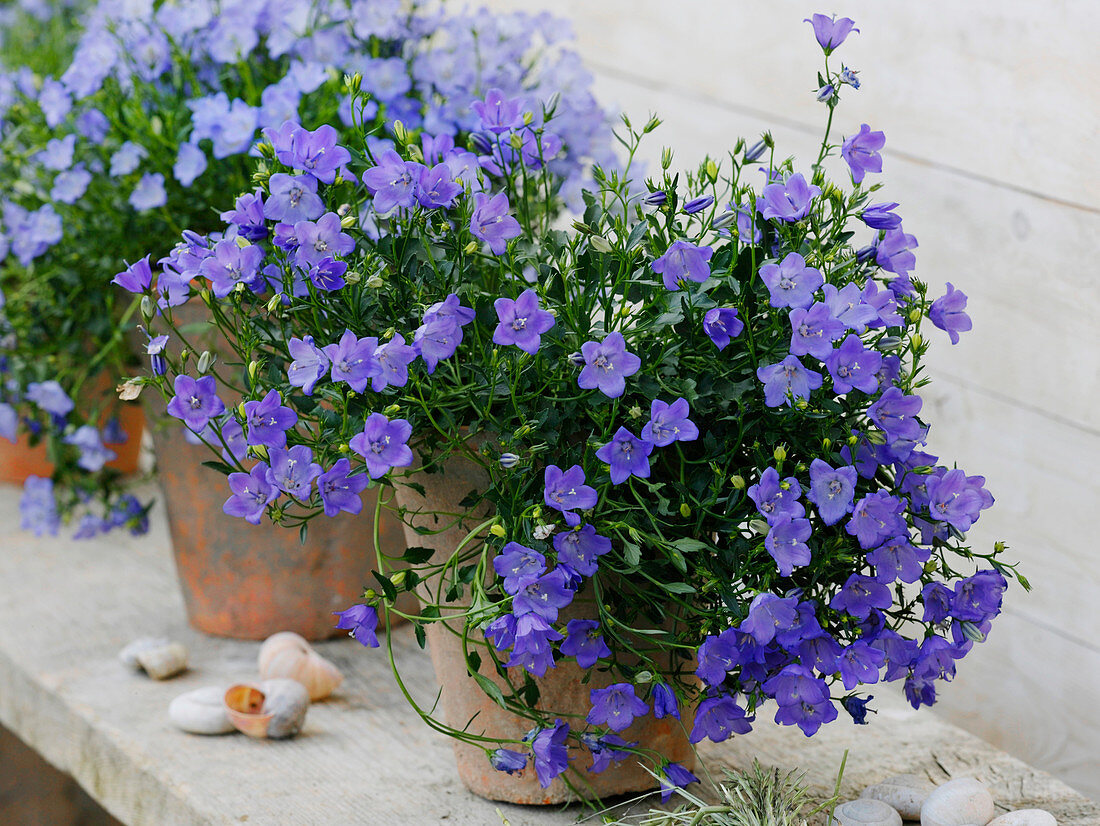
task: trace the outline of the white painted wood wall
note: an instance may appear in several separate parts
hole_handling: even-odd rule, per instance
[[[859,27],[833,58],[861,71],[862,89],[846,91],[836,117],[840,135],[852,134],[863,121],[887,135],[883,198],[900,202],[906,230],[919,238],[917,274],[939,295],[946,280],[968,294],[975,329],[952,348],[945,334],[936,336],[928,365],[935,383],[925,391],[931,451],[973,473],[984,474],[997,502],[970,534],[979,547],[1003,538],[1035,587],[1031,595],[1013,588],[990,638],[962,662],[959,677],[943,690],[936,712],[1100,800],[1100,570],[1096,521],[1100,511],[1100,325],[1100,1],[1042,0],[879,2],[773,0],[495,0],[499,9],[551,10],[572,20],[602,103],[618,107],[640,123],[653,110],[666,121],[645,155],[656,160],[663,144],[676,147],[677,167],[693,164],[707,152],[721,156],[740,134],[751,140],[771,128],[782,155],[815,156],[825,117],[813,93],[821,56],[806,18],[816,11],[851,16]]]

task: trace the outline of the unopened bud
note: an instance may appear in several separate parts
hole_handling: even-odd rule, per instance
[[[644,414],[642,408],[636,404],[629,409],[628,414],[631,418],[638,419],[642,418]]]
[[[822,442],[823,448],[827,451],[831,450],[832,441],[829,437],[825,437]]]
[[[644,670],[635,675],[634,682],[636,684],[642,685],[650,683],[654,679],[654,675],[649,670]]]
[[[490,526],[490,533],[499,538],[505,538],[507,535],[507,531],[501,524],[497,523]]]
[[[470,255],[476,252],[478,248],[478,245],[476,241],[471,241],[465,246],[463,251],[465,255]]]
[[[209,368],[216,360],[216,356],[209,351],[204,351],[200,356],[196,367],[198,374],[205,374]]]
[[[256,377],[259,367],[259,362],[255,360],[251,360],[248,366],[248,375],[250,384],[255,384]]]
[[[706,176],[710,181],[712,183],[716,182],[718,176],[719,170],[717,163],[713,159],[708,159],[705,166],[705,172]]]
[[[980,628],[972,622],[968,621],[961,621],[961,627],[962,633],[967,639],[977,643],[984,642],[986,637]]]
[[[730,484],[737,490],[744,490],[746,486],[746,482],[744,478],[740,475],[733,475],[730,479]]]
[[[896,336],[885,336],[878,340],[878,346],[880,350],[890,350],[897,349],[901,344],[901,339]]]
[[[155,306],[150,295],[145,295],[141,297],[140,305],[141,313],[146,323],[148,323],[155,317]]]
[[[776,462],[783,462],[787,457],[787,451],[783,445],[778,445],[773,451],[773,457]]]
[[[909,312],[908,316],[911,323],[917,323],[921,319],[922,315],[921,311],[914,308]]]
[[[521,460],[517,454],[511,453],[504,453],[499,457],[499,462],[502,467],[508,469],[515,467]]]
[[[260,459],[266,460],[268,457],[268,452],[266,446],[259,444],[257,445],[250,445],[248,449],[252,455]]]
[[[662,150],[661,161],[662,170],[668,170],[672,164],[673,156],[673,151],[667,147]]]
[[[731,210],[722,213],[713,221],[712,226],[713,229],[723,229],[731,225],[736,221],[737,213]]]
[[[353,214],[347,214],[340,219],[340,224],[343,229],[348,229],[357,225],[358,221],[357,217]]]
[[[401,144],[408,144],[410,136],[408,131],[401,120],[395,120],[392,125],[392,131],[397,142]]]
[[[383,413],[387,418],[391,418],[397,415],[401,412],[401,407],[397,404],[392,404],[383,409]]]
[[[765,535],[769,532],[770,528],[767,522],[762,520],[754,520],[749,521],[749,527],[758,534]]]
[[[613,250],[611,244],[603,237],[599,235],[593,235],[590,240],[591,246],[599,252],[604,253],[609,253]]]
[[[922,346],[923,342],[922,336],[918,333],[913,333],[910,338],[914,350],[918,349]]]
[[[746,151],[743,159],[744,163],[752,163],[758,160],[763,155],[767,148],[767,144],[764,140],[760,140]]]
[[[283,296],[276,292],[268,301],[266,307],[268,313],[273,314],[281,305]]]
[[[679,510],[682,517],[687,518],[691,517],[692,510],[689,504],[685,503],[681,503]]]
[[[650,193],[642,202],[648,206],[655,207],[663,206],[667,199],[667,194],[663,191],[658,190]]]

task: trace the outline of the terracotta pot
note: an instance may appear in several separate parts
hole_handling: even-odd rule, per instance
[[[26,434],[20,433],[15,444],[0,437],[0,482],[22,485],[29,476],[51,477],[54,471],[54,464],[48,459],[46,442],[42,441],[32,447]],[[100,428],[113,416],[117,417],[128,439],[123,443],[104,442],[106,446],[118,455],[106,465],[125,475],[136,473],[145,424],[143,408],[137,404],[120,402],[113,405],[100,417]],[[104,394],[113,394],[113,386],[105,375],[95,383],[96,390]]]
[[[242,639],[263,639],[279,631],[292,631],[314,641],[345,633],[334,628],[333,614],[361,601],[364,588],[378,586],[369,572],[376,567],[372,538],[374,507],[370,492],[364,492],[364,511],[357,516],[344,513],[334,518],[321,516],[311,522],[304,545],[299,540],[299,531],[263,523],[257,526],[224,514],[221,508],[230,494],[225,477],[201,463],[215,458],[205,446],[188,444],[177,422],[152,431],[160,481],[172,539],[174,555],[190,623],[197,629],[214,635]],[[405,546],[401,523],[392,513],[384,509],[380,530],[380,544],[391,554],[400,554]],[[415,601],[410,594],[402,607],[415,611]]]
[[[461,639],[461,620],[450,624],[457,636],[437,621],[426,626],[429,649],[441,689],[441,704],[446,724],[500,739],[521,739],[532,727],[532,721],[505,710],[492,701],[468,672]],[[543,790],[530,761],[521,773],[513,775],[494,769],[480,748],[454,740],[459,775],[469,790],[489,799],[524,804],[551,805],[578,799],[559,777]],[[463,513],[459,502],[473,489],[484,489],[488,481],[484,471],[469,459],[453,458],[444,465],[442,474],[419,473],[414,479],[425,488],[425,497],[402,485],[397,486],[398,503],[410,510]],[[582,670],[574,660],[565,658],[536,681],[540,691],[539,708],[575,716],[562,719],[576,729],[581,726],[590,706],[589,691],[619,681],[607,673]],[[570,781],[588,798],[603,798],[655,788],[654,778],[629,757],[598,774],[589,774],[590,757],[570,745]],[[692,722],[687,712],[683,723],[674,719],[655,720],[649,713],[620,734],[626,741],[657,750],[671,760],[692,769],[696,757],[686,737]],[[408,544],[434,548],[436,563],[448,558],[475,525],[484,520],[489,511],[473,514],[439,534],[417,535],[412,525],[440,529],[432,516],[410,515],[405,529]],[[595,616],[588,588],[560,613],[559,621]],[[483,656],[479,672],[508,691],[506,683],[497,675],[490,657]],[[523,684],[524,668],[508,669],[513,684]]]

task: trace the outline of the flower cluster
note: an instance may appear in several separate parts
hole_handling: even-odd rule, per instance
[[[920,396],[925,320],[957,337],[970,324],[958,289],[930,301],[926,284],[912,276],[915,246],[892,202],[874,203],[864,176],[881,172],[883,137],[865,126],[838,142],[826,131],[816,163],[801,171],[776,159],[773,140],[735,144],[723,164],[709,159],[682,178],[667,171],[636,189],[631,173],[600,170],[571,233],[553,227],[548,201],[560,133],[552,101],[536,112],[496,89],[475,103],[476,137],[462,150],[430,130],[395,129],[389,143],[364,134],[344,142],[347,171],[328,183],[285,147],[322,140],[292,123],[269,135],[256,191],[239,200],[221,234],[186,235],[156,280],[120,273],[122,286],[153,297],[161,281],[200,294],[234,344],[224,363],[248,378],[242,407],[226,410],[216,390],[228,382],[208,358],[196,376],[179,354],[192,348],[167,305],[160,319],[171,338],[143,383],[159,388],[176,414],[223,457],[232,492],[226,512],[299,528],[320,512],[358,511],[363,490],[380,487],[412,527],[432,534],[431,508],[403,497],[455,462],[485,478],[459,505],[487,518],[442,558],[417,547],[378,555],[380,591],[342,614],[339,623],[369,647],[400,593],[426,582],[416,632],[457,613],[470,671],[500,704],[537,721],[525,739],[492,744],[464,729],[437,725],[481,749],[501,772],[533,770],[544,786],[573,772],[597,772],[629,756],[651,761],[666,793],[696,779],[688,769],[630,739],[634,721],[694,714],[688,739],[720,741],[747,732],[763,709],[809,735],[844,711],[864,723],[867,685],[900,679],[913,706],[930,704],[961,658],[988,633],[1013,570],[999,543],[986,552],[968,546],[966,534],[993,500],[981,478],[949,466],[924,450],[929,434]],[[584,719],[536,704],[538,680],[566,663],[594,674]],[[814,32],[828,56],[852,29],[851,21],[813,18]],[[637,130],[624,118],[630,159],[656,119]],[[850,181],[828,181],[824,161],[839,154]],[[499,685],[477,671],[482,662],[495,664]],[[834,90],[856,75],[824,73]],[[751,170],[766,163],[763,186]],[[287,218],[290,200],[306,211]]]
[[[219,228],[208,205],[249,186],[255,140],[291,121],[324,127],[313,145],[297,145],[289,133],[275,139],[280,161],[304,173],[273,180],[264,202],[245,194],[235,206],[241,238],[254,241],[266,220],[278,220],[280,233],[306,232],[299,256],[313,282],[337,289],[343,278],[316,250],[327,241],[333,219],[320,214],[316,183],[331,184],[345,163],[329,150],[346,130],[425,129],[435,136],[416,182],[419,200],[442,206],[462,188],[444,180],[440,164],[472,181],[479,163],[551,167],[555,212],[565,202],[577,203],[591,161],[610,162],[608,119],[589,91],[591,79],[568,44],[571,34],[563,23],[548,15],[496,14],[483,10],[443,13],[433,4],[392,0],[199,0],[195,2],[129,3],[100,0],[75,10],[69,0],[28,2],[10,25],[33,26],[40,40],[60,30],[54,59],[0,66],[0,172],[8,183],[0,203],[0,287],[10,299],[0,310],[0,352],[6,387],[0,402],[16,410],[20,428],[35,427],[60,460],[54,478],[59,492],[112,488],[113,479],[89,475],[68,441],[75,431],[97,424],[93,415],[104,400],[88,391],[96,376],[131,373],[134,362],[124,330],[138,310],[136,301],[124,307],[101,277],[131,261],[127,285],[141,287],[153,278],[149,262],[167,254],[183,226],[203,235]],[[534,103],[557,92],[555,132],[536,146],[537,123],[505,123],[502,115],[483,118],[470,105],[490,92],[516,109],[541,111]],[[253,271],[256,251],[243,251],[227,240],[207,265],[219,298]],[[28,404],[27,387],[45,381],[57,381],[77,406],[64,421],[40,415]],[[160,304],[185,302],[187,280],[160,276]],[[391,202],[384,194],[375,204],[378,214],[361,213],[364,224],[377,220],[404,197],[391,185]],[[351,80],[364,94],[354,110],[343,90]],[[486,148],[482,159],[464,148],[472,132]],[[482,217],[487,227],[496,224],[489,209]],[[34,57],[12,48],[15,61]]]

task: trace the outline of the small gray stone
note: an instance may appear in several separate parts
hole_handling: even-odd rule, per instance
[[[128,667],[137,670],[141,668],[139,661],[139,655],[145,652],[170,645],[171,641],[165,638],[144,637],[132,641],[119,652],[119,660]]]
[[[976,779],[964,777],[952,780],[938,787],[930,793],[921,808],[921,826],[966,826],[971,823],[977,826],[985,826],[992,820],[995,813],[994,801],[988,789]]]
[[[902,820],[898,812],[884,802],[869,798],[862,798],[846,802],[836,807],[834,811],[830,826],[902,826]]]
[[[933,788],[932,784],[915,775],[896,775],[867,788],[861,793],[861,797],[879,800],[891,806],[906,820],[919,820],[921,807]]]
[[[1034,809],[1029,809],[1010,812],[994,819],[987,826],[1057,826],[1057,820],[1052,814],[1044,810]]]
[[[267,729],[267,738],[278,739],[292,737],[298,733],[302,726],[310,704],[308,692],[302,684],[294,680],[282,678],[276,678],[260,682],[260,688],[265,697],[262,713],[273,715]]]
[[[224,702],[225,687],[211,686],[190,691],[178,696],[170,703],[168,711],[169,718],[174,725],[186,732],[205,735],[215,735],[224,734],[235,730],[226,713]]]

